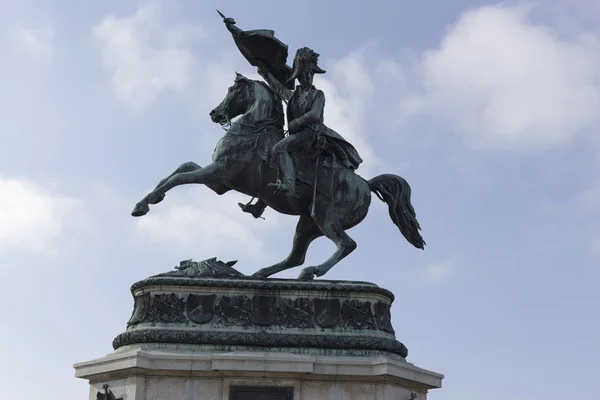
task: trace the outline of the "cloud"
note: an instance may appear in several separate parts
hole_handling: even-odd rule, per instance
[[[456,131],[469,143],[478,147],[522,150],[543,149],[564,144],[593,126],[598,121],[600,102],[600,68],[600,39],[593,33],[583,33],[570,37],[564,37],[549,27],[532,21],[530,17],[532,7],[524,6],[507,7],[496,6],[479,8],[465,13],[449,30],[438,48],[424,52],[419,66],[422,91],[407,107],[414,112],[443,118],[451,123]]]
[[[263,261],[268,255],[266,243],[270,232],[279,227],[280,218],[274,211],[267,209],[264,220],[256,220],[249,214],[242,212],[236,202],[246,203],[250,200],[247,196],[235,193],[228,193],[222,197],[206,189],[196,195],[184,195],[176,189],[170,192],[162,203],[151,207],[151,211],[146,215],[136,220],[135,234],[144,240],[150,240],[153,244],[175,252],[180,255],[186,253],[196,259],[216,256],[221,259],[232,257]]]
[[[54,37],[54,29],[49,26],[45,26],[38,29],[19,29],[14,32],[14,41],[18,50],[34,61],[39,62],[50,59],[54,53],[53,41]]]
[[[426,265],[424,272],[424,276],[426,280],[433,282],[438,282],[443,280],[447,278],[452,274],[454,267],[454,263],[449,260],[442,261],[436,262]]]
[[[157,99],[162,92],[183,90],[191,81],[195,60],[194,56],[187,46],[187,40],[201,33],[196,29],[183,26],[167,26],[163,18],[164,12],[158,1],[151,1],[141,5],[133,16],[119,18],[113,15],[107,17],[93,28],[93,34],[102,46],[102,55],[105,68],[110,71],[113,88],[120,99],[136,110],[142,110]]]
[[[157,0],[142,4],[134,15],[125,17],[108,16],[93,29],[93,34],[102,46],[104,67],[111,72],[113,89],[120,99],[136,110],[143,110],[158,98],[162,92],[177,91],[195,104],[200,118],[204,118],[210,108],[216,106],[225,94],[234,77],[235,61],[242,58],[225,30],[219,31],[228,45],[224,50],[220,48],[210,50],[213,55],[210,60],[197,60],[188,46],[190,39],[202,36],[198,31],[177,24],[169,25],[161,15],[163,9]],[[326,92],[326,123],[355,145],[365,161],[361,169],[365,174],[376,161],[365,134],[365,107],[373,96],[374,88],[364,61],[363,51],[359,50],[342,59],[335,62],[326,77],[318,77],[316,85]],[[199,41],[195,45],[211,47],[210,43]],[[202,96],[184,92],[191,88]],[[196,46],[194,52],[200,51]]]
[[[372,167],[376,164],[376,158],[373,150],[368,141],[368,132],[365,125],[366,119],[366,109],[373,96],[375,89],[367,67],[365,56],[366,49],[360,49],[336,61],[328,69],[327,76],[315,76],[315,85],[324,92],[326,97],[325,112],[325,124],[335,130],[347,140],[354,145],[365,162],[360,166],[360,173],[368,176]]]
[[[65,231],[65,227],[76,219],[83,205],[81,201],[67,196],[49,191],[32,182],[23,180],[4,178],[0,178],[0,253],[11,251],[38,252],[53,252],[53,246]]]

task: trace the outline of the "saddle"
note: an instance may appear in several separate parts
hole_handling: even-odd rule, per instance
[[[316,169],[319,168],[319,180],[326,180],[333,170],[340,169],[347,169],[347,167],[343,162],[341,151],[334,145],[321,135],[316,135],[315,139],[308,142],[304,148],[290,154],[295,167],[296,179],[312,187],[314,186]],[[259,153],[261,159],[267,163],[274,170],[278,169],[277,161],[272,156],[272,147],[278,142],[266,139],[261,143],[257,143],[256,149]]]

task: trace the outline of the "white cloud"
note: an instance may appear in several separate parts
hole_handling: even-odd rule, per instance
[[[51,192],[42,188],[37,184],[23,180],[0,178],[0,253],[13,250],[39,252],[53,252],[53,246],[63,233],[65,226],[75,218],[82,205],[80,201],[63,195]]]
[[[133,16],[119,18],[111,15],[93,28],[94,35],[102,45],[102,54],[105,67],[111,72],[113,87],[118,97],[136,110],[143,109],[155,100],[162,92],[182,90],[188,85],[192,78],[195,57],[186,46],[186,40],[200,33],[196,30],[183,27],[171,27],[166,25],[163,19],[163,11],[157,0],[142,4]]]
[[[14,38],[15,44],[18,50],[34,61],[39,62],[46,60],[52,57],[54,53],[53,41],[54,37],[54,31],[52,27],[48,26],[37,29],[19,29],[15,31]]]
[[[209,120],[209,112],[220,103],[227,93],[227,88],[234,83],[235,75],[235,63],[231,61],[230,54],[215,55],[211,60],[197,66],[195,86],[193,87],[193,91],[188,97],[195,111],[193,117],[200,122],[205,122]],[[216,141],[213,130],[210,134],[204,135],[209,142],[203,143],[209,148],[214,148]],[[257,76],[253,76],[240,70],[247,78],[260,80],[261,78]]]
[[[180,255],[186,253],[195,258],[216,256],[223,259],[227,256],[243,255],[243,259],[264,260],[268,254],[265,244],[268,233],[279,226],[280,218],[274,211],[267,209],[264,219],[256,220],[249,214],[242,212],[236,202],[247,202],[251,199],[241,194],[228,193],[222,197],[206,189],[196,195],[186,196],[176,192],[177,188],[170,192],[162,203],[152,206],[148,214],[136,220],[135,233],[145,240],[149,240],[156,245],[175,251]]]
[[[226,93],[226,89],[233,81],[235,60],[241,58],[225,30],[221,32],[229,47],[227,51],[217,51],[210,61],[196,60],[185,41],[198,32],[191,32],[178,26],[168,26],[161,16],[161,6],[157,0],[141,5],[133,16],[118,18],[114,16],[107,17],[93,29],[94,34],[103,46],[104,66],[111,71],[113,86],[118,97],[137,110],[142,110],[155,100],[162,91],[175,90],[186,94],[183,89],[191,87],[203,96],[192,95],[187,98],[197,105],[199,118],[208,113],[208,108],[216,106]],[[318,77],[316,85],[326,93],[327,101],[325,115],[326,123],[350,141],[357,149],[365,161],[360,170],[366,173],[376,160],[366,138],[365,119],[365,107],[373,96],[374,88],[364,61],[362,51],[358,51],[338,61],[330,68],[326,77]]]
[[[424,53],[420,67],[423,88],[419,107],[415,108],[414,97],[410,109],[447,118],[468,141],[477,146],[492,148],[530,149],[541,148],[563,144],[592,126],[598,119],[600,103],[600,41],[597,35],[584,33],[571,37],[562,37],[549,27],[530,21],[531,7],[520,6],[512,7],[484,7],[467,12],[449,30],[438,48]]]
[[[454,264],[449,260],[445,260],[443,261],[435,262],[430,264],[426,266],[424,272],[424,276],[426,280],[434,282],[438,282],[443,280],[449,277],[452,273],[454,269]]]
[[[335,62],[332,66],[327,68],[327,74],[322,76],[318,74],[315,78],[315,85],[325,93],[326,100],[325,109],[325,124],[337,132],[355,146],[364,161],[359,170],[360,175],[368,176],[376,160],[372,149],[368,142],[368,131],[365,125],[366,109],[374,94],[374,84],[370,76],[364,57],[363,50],[359,50]]]

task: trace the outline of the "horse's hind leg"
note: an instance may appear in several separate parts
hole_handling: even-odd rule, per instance
[[[340,221],[331,221],[326,218],[322,224],[318,219],[317,223],[320,227],[320,229],[326,237],[333,241],[336,246],[336,252],[323,263],[319,265],[305,268],[301,272],[298,279],[305,280],[313,279],[315,276],[320,277],[326,273],[341,260],[344,258],[356,249],[357,245],[355,241],[347,235],[342,226]]]
[[[306,253],[310,244],[317,238],[323,235],[320,229],[310,217],[302,215],[299,219],[293,241],[293,246],[291,252],[285,260],[272,266],[264,268],[256,272],[252,277],[264,278],[287,269],[295,267],[304,264]]]

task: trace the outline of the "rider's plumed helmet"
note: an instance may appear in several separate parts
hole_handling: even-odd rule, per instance
[[[322,74],[326,72],[318,66],[318,60],[319,54],[315,52],[312,49],[305,47],[299,49],[296,53],[293,63],[292,74],[288,81],[292,81],[296,79],[301,73],[309,69],[314,73]]]

